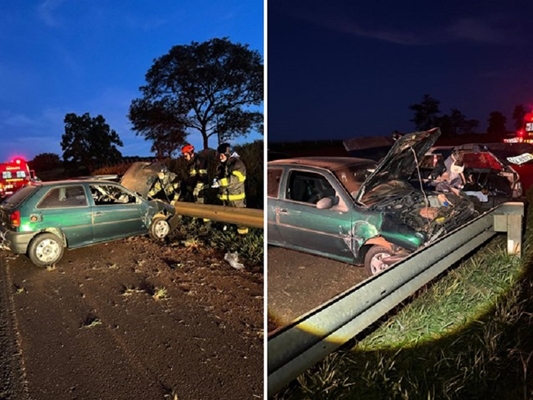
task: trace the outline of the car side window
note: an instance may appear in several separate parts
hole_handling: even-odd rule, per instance
[[[136,203],[137,198],[120,187],[115,185],[107,184],[91,184],[90,187],[91,195],[96,205],[128,204]]]
[[[279,195],[279,188],[282,174],[283,170],[280,168],[268,168],[267,185],[267,197],[277,198]]]
[[[292,170],[289,175],[289,182],[286,193],[286,198],[294,201],[303,202],[311,204],[315,204],[324,197],[335,196],[336,192],[335,191],[325,176],[316,173],[304,171]]]
[[[36,207],[39,209],[56,208],[74,207],[87,206],[88,202],[84,190],[82,186],[66,186],[64,187],[59,187],[50,189]]]

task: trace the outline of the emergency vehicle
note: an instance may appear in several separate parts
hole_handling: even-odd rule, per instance
[[[35,176],[34,171],[30,170],[28,163],[23,158],[16,158],[11,161],[4,163],[0,163],[0,198],[3,198],[12,194],[20,188],[28,184]]]
[[[506,137],[503,141],[506,143],[533,143],[533,111],[526,113],[523,119],[522,125],[520,129],[518,129],[516,133],[510,137]]]

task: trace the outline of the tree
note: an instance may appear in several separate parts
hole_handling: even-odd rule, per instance
[[[415,117],[409,121],[414,122],[416,130],[427,130],[439,125],[438,124],[438,115],[440,112],[439,106],[441,101],[434,99],[429,95],[425,94],[421,103],[417,104],[412,104],[408,108],[415,112]]]
[[[487,130],[487,134],[495,136],[504,137],[507,131],[506,128],[506,118],[500,111],[494,111],[490,113],[488,122],[489,124]]]
[[[436,118],[436,125],[440,127],[443,136],[453,137],[459,134],[471,133],[473,129],[479,126],[479,121],[474,119],[470,120],[467,120],[465,115],[460,111],[456,108],[451,108],[451,115],[445,115]]]
[[[90,117],[89,112],[79,116],[73,113],[70,113],[65,116],[65,132],[62,136],[61,146],[63,151],[63,160],[68,163],[85,166],[90,172],[100,165],[112,164],[122,159],[122,155],[115,146],[124,146],[116,132],[109,127],[104,118],[100,115],[94,118]]]
[[[524,106],[522,105],[516,105],[513,112],[512,118],[514,119],[515,123],[514,125],[516,130],[518,130],[522,128],[522,126],[525,115],[527,112]]]
[[[179,147],[185,143],[187,133],[183,124],[183,116],[169,104],[165,106],[160,102],[149,103],[146,99],[135,99],[130,107],[129,116],[137,135],[144,136],[145,140],[153,142],[150,150],[155,153],[159,160],[172,157]]]
[[[228,140],[237,136],[246,135],[253,130],[262,132],[263,118],[262,112],[252,111],[261,105],[263,100],[263,66],[260,54],[256,51],[249,50],[247,45],[231,43],[227,38],[216,38],[203,43],[193,42],[189,45],[176,45],[165,55],[155,60],[145,77],[146,85],[139,87],[144,98],[134,100],[128,116],[135,127],[140,125],[136,120],[142,112],[137,108],[142,107],[146,110],[163,106],[166,112],[174,115],[185,129],[190,129],[201,132],[204,150],[208,148],[209,138],[216,134],[219,142]],[[138,132],[144,136],[147,130]]]
[[[61,167],[62,164],[59,155],[52,153],[42,153],[35,156],[30,162],[31,168],[38,172],[43,171],[47,171],[55,169]]]

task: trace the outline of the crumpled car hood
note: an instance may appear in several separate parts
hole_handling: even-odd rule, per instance
[[[364,194],[372,190],[381,184],[391,181],[398,180],[408,181],[415,170],[419,161],[434,144],[441,133],[440,128],[434,128],[427,131],[422,131],[406,134],[398,138],[388,153],[364,182],[355,198],[356,202],[360,202]]]
[[[137,162],[132,164],[123,176],[120,182],[123,186],[130,190],[139,194],[146,199],[149,192],[155,182],[158,178],[158,172],[162,171],[165,167],[159,162]]]

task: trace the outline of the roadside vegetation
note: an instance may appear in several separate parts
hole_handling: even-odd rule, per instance
[[[506,237],[500,234],[468,259],[459,263],[434,283],[423,288],[394,312],[348,346],[326,358],[274,397],[278,399],[527,399],[533,398],[533,336],[530,331],[533,321],[533,214],[530,210],[526,218],[526,228],[522,259],[506,255]],[[531,203],[533,194],[530,190],[527,197]]]

